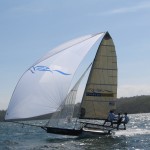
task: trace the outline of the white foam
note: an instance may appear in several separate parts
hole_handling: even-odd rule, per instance
[[[138,135],[150,134],[150,130],[144,129],[126,129],[128,130],[124,130],[116,131],[114,135],[115,136],[132,136],[136,135],[140,134]]]

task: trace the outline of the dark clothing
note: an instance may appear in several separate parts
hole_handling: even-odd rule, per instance
[[[121,118],[118,118],[117,125],[117,131],[119,129],[119,125],[122,123],[123,117],[119,117]]]
[[[113,122],[115,118],[115,115],[111,110],[108,115],[107,121],[106,119],[103,125],[105,125],[106,122],[111,122],[111,125],[109,125],[113,127]]]

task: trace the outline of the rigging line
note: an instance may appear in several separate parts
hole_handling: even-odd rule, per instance
[[[55,125],[56,123],[58,127],[59,120],[62,110],[62,109],[64,105],[64,103],[63,103],[57,108],[56,112],[57,111],[59,112],[55,114],[56,113],[53,114],[49,120],[45,125],[46,126],[50,124],[51,123],[51,119],[55,119]]]
[[[47,106],[48,107],[50,108],[51,105],[51,103],[50,103],[49,99],[53,100],[51,102],[54,102],[54,100],[50,94],[47,94],[47,91],[45,91],[45,89],[43,89],[43,87],[39,83],[40,93],[42,93],[42,94],[45,100],[46,100],[46,105],[48,101],[48,104],[50,104]],[[42,93],[42,92],[44,92]],[[44,94],[43,93],[44,93]],[[43,106],[44,106],[44,105]],[[52,107],[51,107],[52,108]]]
[[[76,83],[68,95],[66,99],[66,100],[69,99],[70,96],[73,95],[75,95],[73,94],[78,92],[75,91],[74,93],[74,90],[72,95],[72,90],[79,87],[81,81],[87,72],[90,67],[91,67],[92,63],[91,63],[85,71],[80,78]],[[75,96],[72,103],[75,103],[76,97],[77,96]],[[65,103],[65,102],[64,101],[64,103]],[[74,111],[73,110],[73,112],[74,112]]]
[[[72,90],[71,90],[66,99],[64,102],[65,103],[62,103],[61,107],[65,106],[65,104],[69,104],[68,105],[70,104],[74,104],[74,101],[72,101],[73,97],[72,99],[73,95],[74,91],[73,93]],[[71,110],[67,107],[65,110],[65,112],[64,109],[61,110],[59,114],[61,114],[62,111],[64,111],[65,114]],[[72,109],[72,108],[71,107],[71,109]],[[63,114],[62,113],[62,115],[63,115]]]
[[[46,93],[44,97],[47,97],[46,100],[48,99],[48,101],[46,101],[47,106],[43,105],[40,104],[40,105],[46,107],[44,108],[49,108],[50,109],[51,108],[55,109],[57,108],[53,106],[52,108],[52,103],[54,105],[55,105],[53,97],[52,99],[50,95],[46,96]],[[49,99],[53,100],[50,102]],[[48,102],[48,103],[47,104],[47,102]]]
[[[76,87],[75,85],[74,87],[70,92],[66,101],[66,103],[70,104],[71,106],[71,116],[73,116],[74,108],[73,104],[75,104],[76,97],[75,96],[77,91],[73,89],[77,88]],[[69,112],[69,109],[68,110]]]
[[[58,113],[59,114],[55,116],[57,117],[56,120],[57,118],[56,123],[58,127],[59,124],[59,120],[60,122],[59,117],[60,119],[62,108],[61,111]]]
[[[73,117],[72,111],[73,113],[72,109],[73,111],[73,106],[74,102],[71,100],[74,100],[74,97],[72,92],[71,92],[69,97],[67,101],[67,102],[69,106],[66,110],[66,114],[70,114],[69,115],[69,117]],[[67,116],[68,115],[66,115],[66,116]]]
[[[74,46],[81,43],[94,37],[98,35],[103,33],[103,34],[107,32],[101,32],[96,34],[90,35],[92,36],[88,38],[74,44],[70,46],[68,46],[68,47],[61,50],[55,53],[50,56],[48,56],[43,60],[45,60],[61,52]],[[30,68],[37,64],[43,61],[42,59],[40,62],[40,58],[38,62],[37,60],[37,63],[34,63]],[[66,41],[66,43],[67,43],[67,42]],[[64,42],[64,44],[65,44],[65,43]],[[54,47],[54,49],[55,49],[55,48]],[[52,50],[53,50],[53,49],[52,48]]]
[[[48,95],[49,99],[48,101],[51,106],[51,103],[53,103],[53,104],[58,106],[58,103],[59,105],[61,101],[60,100],[62,96],[60,96],[61,94],[59,93],[61,93],[59,89],[61,88],[59,87],[60,88],[55,91],[56,93],[53,94],[53,96],[50,94]],[[59,95],[58,101],[55,101],[55,97],[57,97],[54,95]],[[55,81],[56,83],[57,81],[56,85],[58,85],[58,82],[56,78]],[[53,73],[51,77],[54,79]],[[50,101],[51,100],[53,101]]]
[[[76,83],[72,89],[74,89],[77,85],[78,83],[79,85],[84,76],[87,72],[91,66],[92,64],[91,62],[90,64],[86,70],[85,71],[80,78]],[[62,110],[63,106],[64,106],[68,96],[70,96],[70,95],[69,93],[62,103],[58,108],[57,110],[61,110]],[[58,124],[59,120],[58,116],[59,118],[61,111],[57,114],[59,115],[56,115],[56,116],[58,120],[57,121],[57,126]],[[49,120],[45,125],[45,126],[49,124],[51,122],[50,118]],[[51,119],[52,118],[54,117],[54,118],[56,117],[52,115]],[[70,90],[70,92],[71,92],[71,91]],[[55,115],[55,114],[54,113],[54,115]]]
[[[58,86],[59,84],[60,86],[58,79],[56,78],[55,77],[52,73],[52,77],[54,81],[55,79],[56,84],[54,85],[57,85],[57,90],[56,88],[55,92],[56,92],[54,95],[56,94],[59,98],[58,97],[58,101],[53,100],[53,102],[57,105],[61,103],[61,100],[63,96],[62,91],[61,87],[62,88],[63,87]],[[56,96],[55,95],[55,97],[56,97]]]
[[[41,106],[45,108],[49,108],[47,109],[51,108],[56,110],[56,107],[48,106],[43,105],[39,104],[39,106]],[[35,102],[35,104],[36,104],[36,103]]]
[[[71,94],[71,95],[69,99],[68,98],[70,105],[71,103],[71,115],[73,118],[74,109],[75,105],[74,107],[75,103],[76,97],[76,91],[73,91],[72,89]],[[76,87],[75,86],[75,88],[76,88]]]
[[[81,77],[76,84],[74,88],[75,89],[77,90],[73,90],[72,88],[73,92],[74,100],[74,105],[75,103],[76,98],[77,94],[77,91],[81,82],[81,81],[85,75],[92,64],[92,62],[90,65]],[[77,123],[77,119],[78,119],[76,115],[76,120],[74,124],[74,130],[75,128]],[[71,109],[73,109],[72,114],[73,115],[74,114],[75,106]]]
[[[49,99],[48,97],[48,99],[49,103],[54,102],[52,103],[58,105],[60,103],[60,99],[59,97],[59,101],[55,101],[55,95],[54,97],[55,94],[53,94],[53,96],[50,94],[48,94]],[[56,83],[58,81],[56,80],[55,79],[55,78],[53,74],[51,74],[51,79],[52,77],[54,81],[55,80]],[[57,95],[61,96],[60,95],[58,92]],[[59,92],[59,90],[54,91],[57,92],[55,91]],[[56,85],[58,85],[57,83]],[[48,93],[49,93],[49,92],[48,91]],[[51,100],[53,101],[50,101]]]

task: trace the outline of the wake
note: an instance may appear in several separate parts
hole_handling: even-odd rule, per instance
[[[114,136],[128,136],[141,135],[146,135],[150,134],[150,130],[146,129],[129,129],[125,130],[122,130],[121,132],[121,130],[114,133]]]

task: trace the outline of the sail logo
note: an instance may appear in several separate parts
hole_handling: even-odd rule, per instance
[[[94,89],[89,89],[87,93],[86,91],[86,96],[90,96],[101,97],[112,97],[115,95],[110,91],[106,90]]]
[[[34,66],[29,70],[33,73],[37,72],[35,71],[48,72],[52,72],[50,73],[56,72],[63,75],[71,75],[71,74],[63,72],[63,71],[56,69],[50,69],[49,67],[45,66]]]

